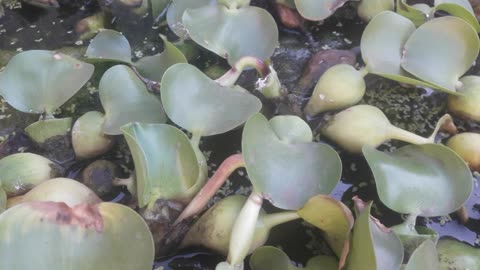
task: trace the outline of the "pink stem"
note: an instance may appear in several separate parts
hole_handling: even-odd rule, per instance
[[[213,197],[216,192],[225,182],[230,175],[237,169],[245,166],[242,154],[235,154],[225,159],[211,178],[207,182],[203,187],[190,202],[187,206],[179,216],[174,223],[174,225],[178,224],[185,219],[194,215],[200,212],[207,204],[209,200]]]

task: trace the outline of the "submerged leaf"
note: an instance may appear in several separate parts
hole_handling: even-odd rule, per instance
[[[122,129],[130,149],[135,165],[138,201],[140,207],[143,207],[149,203],[159,199],[181,199],[186,198],[192,195],[190,191],[198,181],[200,173],[198,161],[191,143],[185,134],[173,126],[162,124],[154,124],[132,123],[122,127]]]
[[[340,178],[341,172],[341,161],[338,155],[330,146],[320,143],[315,143],[310,140],[299,141],[300,136],[295,140],[283,140],[283,136],[277,134],[271,123],[262,114],[255,114],[246,123],[243,131],[242,146],[247,171],[255,190],[262,193],[270,200],[272,204],[280,208],[296,210],[300,208],[313,196],[319,194],[327,194],[331,192]]]
[[[209,78],[194,66],[187,64],[177,64],[167,70],[162,80],[161,87],[161,95],[165,110],[170,119],[178,125],[193,133],[203,136],[208,136],[226,132],[242,124],[253,114],[259,111],[262,105],[259,99],[249,93],[244,89],[238,86],[230,87],[222,86]]]
[[[471,246],[456,240],[452,239],[440,239],[437,245],[437,250],[439,257],[440,263],[440,267],[437,269],[444,270],[458,269],[462,270],[473,269],[477,269],[480,264],[480,249]]]
[[[222,5],[210,5],[199,8],[186,10],[183,15],[183,22],[191,39],[200,45],[222,57],[227,59],[231,65],[237,62],[240,58],[248,56],[257,58],[261,60],[265,60],[271,57],[275,49],[278,45],[278,31],[277,26],[272,16],[264,9],[251,6],[244,7],[232,10]]]
[[[101,203],[97,205],[82,204],[72,208],[63,203],[49,202],[30,202],[14,206],[0,215],[0,269],[28,270],[32,269],[41,270],[94,270],[105,269],[128,270],[136,269],[141,270],[151,270],[154,258],[154,249],[152,236],[147,226],[141,217],[133,210],[123,205],[112,203]],[[28,259],[19,259],[19,254],[29,254]]]
[[[160,100],[154,95],[149,93],[145,85],[129,67],[124,65],[117,65],[107,70],[102,77],[99,84],[99,94],[102,105],[105,111],[105,121],[103,129],[106,134],[113,135],[117,135],[121,134],[120,127],[131,122],[152,123],[164,123],[167,119]]]
[[[399,213],[410,214],[428,217],[446,215],[458,209],[468,198],[472,191],[473,185],[471,174],[464,161],[450,149],[440,144],[426,144],[422,145],[408,145],[398,149],[391,153],[385,153],[368,146],[363,147],[363,152],[372,171],[375,179],[380,200],[388,207]]]
[[[35,113],[39,114],[44,113],[51,114],[75,94],[90,78],[94,70],[94,66],[90,64],[82,62],[67,55],[58,52],[42,50],[30,50],[18,54],[13,57],[0,75],[0,93],[11,106],[18,110],[28,113]]]

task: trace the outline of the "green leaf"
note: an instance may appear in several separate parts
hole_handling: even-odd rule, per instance
[[[90,78],[94,70],[94,66],[90,64],[79,61],[67,55],[58,52],[41,50],[30,50],[18,54],[13,57],[0,75],[0,93],[11,106],[23,112],[30,113],[52,113],[74,95]]]
[[[177,199],[189,197],[189,191],[196,183],[199,176],[199,165],[193,148],[189,140],[184,133],[172,126],[164,124],[152,124],[132,123],[122,127],[122,129],[132,154],[135,166],[137,187],[138,201],[140,208],[159,199]]]
[[[300,208],[312,197],[318,194],[327,194],[331,192],[341,177],[341,161],[337,153],[329,145],[307,141],[283,141],[284,136],[278,135],[270,122],[262,114],[254,114],[245,125],[242,140],[242,149],[246,165],[246,168],[254,189],[268,197],[272,204],[279,208],[295,210]]]
[[[421,226],[417,226],[413,223],[408,222],[403,223],[392,227],[391,228],[396,234],[402,242],[406,254],[412,254],[421,244],[427,240],[437,243],[439,236],[437,232],[427,227]],[[416,216],[412,216],[413,221],[416,221]]]
[[[40,184],[22,196],[21,202],[44,201],[61,202],[66,204],[67,206],[72,207],[83,203],[92,204],[97,204],[102,202],[100,198],[90,189],[82,183],[73,179],[63,178],[54,178]]]
[[[117,135],[121,134],[120,127],[131,122],[152,123],[164,123],[167,119],[160,100],[154,95],[149,93],[145,85],[129,67],[124,65],[116,65],[105,72],[99,84],[99,94],[101,102],[105,111],[104,133],[111,135]]]
[[[458,209],[468,199],[473,187],[472,179],[470,171],[463,160],[449,148],[439,144],[424,144],[422,145],[408,145],[398,149],[391,153],[385,153],[368,146],[363,147],[363,153],[373,173],[380,199],[386,206],[397,212],[401,213],[427,217],[446,215]]]
[[[397,13],[409,19],[413,22],[415,26],[419,26],[425,22],[430,14],[432,8],[425,4],[418,4],[410,6],[407,2],[406,4],[406,0],[396,0],[397,8]]]
[[[295,270],[299,269],[312,270],[338,270],[338,263],[336,258],[331,256],[315,256],[309,260],[304,268],[294,266],[285,252],[278,248],[270,246],[264,246],[256,249],[250,258],[249,264],[252,270],[269,270],[273,269],[278,270]]]
[[[347,261],[346,270],[374,270],[395,269],[399,269],[403,259],[403,248],[401,242],[395,234],[384,227],[376,221],[370,216],[371,207],[372,203],[369,203],[366,209],[363,210],[357,218],[354,225],[350,251]]]
[[[460,18],[464,20],[468,23],[478,32],[480,32],[480,25],[477,19],[473,9],[469,1],[467,0],[435,0],[435,10],[437,11],[439,10],[447,12],[452,15]]]
[[[336,10],[344,5],[348,0],[295,0],[295,5],[299,13],[305,18],[309,20],[316,21],[320,21],[325,19],[332,15]]]
[[[401,66],[403,48],[405,43],[415,30],[414,24],[409,20],[402,16],[390,11],[386,11],[379,14],[372,19],[363,32],[361,39],[361,51],[363,59],[369,72],[375,74],[397,81],[414,85],[433,87],[432,85],[419,80],[412,75],[404,71]]]
[[[436,270],[440,269],[439,265],[439,261],[437,251],[434,243],[430,240],[426,240],[418,247],[412,255],[408,262],[407,267],[406,265],[405,270]]]
[[[181,51],[178,49],[163,36],[161,36],[164,43],[164,50],[162,53],[151,56],[147,56],[142,58],[137,62],[134,65],[142,76],[157,82],[160,82],[164,74],[167,69],[175,64],[180,63],[187,63],[187,60]]]
[[[469,76],[465,76],[460,79],[460,82],[464,85],[457,91],[462,95],[449,95],[448,100],[448,110],[457,116],[464,118],[469,119],[476,121],[480,121],[480,106],[477,105],[480,104],[480,76],[471,75]]]
[[[480,249],[471,246],[461,242],[451,239],[440,239],[437,245],[437,250],[439,257],[440,262],[440,266],[438,269],[442,270],[459,269],[459,270],[476,269],[480,264]]]
[[[418,28],[410,37],[405,44],[402,60],[402,67],[419,78],[435,86],[439,89],[450,93],[455,92],[458,80],[472,65],[478,54],[480,47],[480,42],[476,31],[467,23],[463,20],[452,16],[445,16],[447,17],[436,18],[427,22]]]
[[[150,0],[152,12],[152,17],[155,19],[163,13],[166,8],[167,8],[170,1],[171,0]]]
[[[63,203],[49,202],[31,202],[18,205],[4,212],[0,217],[0,269],[28,270],[32,269],[41,270],[96,270],[103,269],[130,270],[134,269],[143,270],[151,269],[154,258],[154,248],[153,239],[148,227],[141,217],[133,210],[123,205],[112,203],[101,203],[97,205],[80,204],[72,209]],[[24,259],[21,254],[29,254],[28,259]]]
[[[52,119],[40,120],[31,124],[25,128],[25,131],[31,139],[37,143],[41,144],[45,142],[46,140],[51,138],[55,136],[65,136],[69,134],[72,127],[72,118],[68,117],[69,118],[56,119]]]
[[[169,26],[172,31],[178,36],[182,39],[188,38],[188,33],[186,30],[182,20],[182,17],[186,9],[194,9],[209,5],[217,5],[216,0],[173,0],[167,12],[166,18]]]
[[[37,185],[52,178],[57,177],[60,173],[54,163],[42,156],[31,153],[16,153],[0,159],[0,187],[6,192],[9,197],[23,194]]]
[[[294,143],[311,142],[313,139],[313,134],[308,124],[304,121],[300,117],[291,115],[281,115],[275,117],[270,120],[271,127],[280,140],[290,143]]]
[[[7,195],[5,191],[1,188],[0,189],[0,214],[4,212],[2,211],[5,211],[7,206]]]
[[[326,240],[336,255],[340,258],[345,247],[348,246],[350,239],[350,232],[354,224],[354,219],[352,214],[348,207],[343,204],[343,203],[325,195],[318,195],[313,197],[307,202],[303,208],[298,211],[298,215],[306,221],[321,230]]]
[[[210,5],[199,8],[186,10],[183,15],[183,22],[191,39],[200,45],[222,57],[227,59],[231,66],[241,58],[248,56],[254,57],[261,60],[265,60],[271,57],[275,49],[279,45],[278,38],[278,31],[277,26],[272,16],[264,9],[251,6],[244,7],[239,9],[231,10],[221,5]]]
[[[198,69],[192,65],[180,63],[175,65],[167,70],[162,80],[161,87],[161,97],[167,114],[172,121],[191,132],[203,136],[208,136],[226,132],[242,124],[253,114],[257,112],[261,109],[262,104],[258,98],[252,95],[242,88],[238,86],[230,87],[222,86],[209,78]]]
[[[91,40],[86,52],[86,56],[91,59],[102,61],[118,61],[123,63],[130,64],[131,62],[131,48],[129,43],[125,36],[121,33],[113,30],[105,29],[100,32]]]
[[[358,6],[357,7],[357,12],[360,18],[365,21],[368,22],[374,17],[378,14],[384,11],[388,10],[393,11],[395,6],[395,0],[361,0]]]

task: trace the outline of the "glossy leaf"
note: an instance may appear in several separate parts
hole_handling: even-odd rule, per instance
[[[366,209],[363,210],[357,218],[355,222],[351,244],[350,252],[347,261],[346,270],[372,270],[395,269],[399,269],[403,259],[403,248],[401,242],[393,232],[386,230],[383,225],[376,223],[370,215],[371,207],[372,203],[369,203]]]
[[[99,84],[99,94],[102,105],[105,111],[104,133],[111,135],[116,135],[121,134],[120,127],[131,122],[152,123],[164,123],[167,119],[160,100],[154,95],[149,93],[145,85],[129,67],[124,65],[117,65],[107,70],[102,77]]]
[[[313,270],[338,270],[338,263],[335,257],[329,256],[316,256],[310,259],[307,263],[305,267],[297,267],[293,265],[288,256],[285,252],[278,248],[270,246],[262,246],[264,247],[257,248],[250,258],[249,264],[252,270],[269,270],[273,269],[278,270],[294,270],[298,269]]]
[[[4,212],[0,217],[0,269],[6,269],[27,270],[31,269],[42,270],[94,270],[105,269],[128,270],[136,269],[141,270],[148,270],[152,267],[154,256],[154,248],[152,236],[145,222],[135,211],[123,205],[112,203],[103,203],[96,205],[90,205],[84,204],[71,208],[63,203],[49,202],[30,202],[18,205]],[[28,259],[19,259],[18,254],[29,254]]]
[[[410,258],[407,265],[406,264],[405,270],[436,270],[440,269],[438,256],[434,242],[430,240],[425,240],[415,251]]]
[[[386,11],[379,14],[370,21],[363,33],[361,39],[361,51],[363,59],[369,72],[375,74],[394,80],[405,83],[430,87],[432,86],[416,78],[412,75],[404,71],[401,66],[403,48],[405,43],[415,30],[414,24],[409,20],[402,16],[390,11]]]
[[[105,29],[97,34],[90,42],[86,52],[86,56],[91,59],[99,60],[104,61],[117,61],[129,64],[131,61],[131,48],[129,43],[125,36],[121,33],[113,30]]]
[[[178,125],[193,133],[203,136],[208,136],[223,133],[232,129],[244,123],[251,115],[259,111],[262,105],[259,99],[249,93],[244,89],[238,86],[230,87],[222,86],[209,78],[194,66],[187,64],[177,64],[167,70],[162,80],[161,87],[161,95],[165,110],[170,119]]]
[[[177,199],[187,197],[187,192],[196,184],[199,173],[199,166],[195,153],[189,140],[184,133],[172,126],[163,124],[154,124],[132,123],[122,127],[122,129],[132,154],[135,166],[138,200],[139,206],[143,207],[149,203],[158,199]]]
[[[477,19],[473,9],[469,1],[467,0],[435,0],[435,10],[439,10],[447,12],[452,15],[460,18],[464,20],[470,24],[477,32],[480,32],[480,25]]]
[[[295,5],[299,13],[305,18],[309,20],[316,21],[320,21],[325,19],[332,15],[336,10],[344,5],[348,0],[295,0]]]
[[[184,12],[182,19],[185,26],[191,39],[200,45],[222,57],[227,59],[231,66],[241,58],[249,56],[264,60],[271,57],[275,49],[279,45],[278,38],[278,31],[277,26],[272,16],[264,9],[251,6],[244,7],[239,9],[231,10],[221,5],[210,5],[195,9],[190,9]]]
[[[140,60],[134,64],[138,71],[142,76],[157,82],[160,82],[164,74],[167,69],[175,64],[180,63],[187,63],[187,60],[181,51],[178,49],[164,37],[162,35],[162,39],[164,43],[164,50],[162,53],[151,56],[147,56],[140,59]]]
[[[18,110],[28,113],[52,113],[74,95],[90,78],[94,70],[94,66],[90,64],[82,62],[67,55],[58,52],[42,50],[30,50],[18,54],[13,57],[0,75],[0,93],[11,106]]]
[[[373,173],[380,199],[386,206],[397,212],[428,217],[446,215],[458,209],[468,199],[473,187],[471,173],[463,160],[449,148],[439,144],[424,144],[422,145],[408,145],[398,149],[391,153],[385,153],[368,146],[363,147],[363,152]]]
[[[303,208],[298,211],[299,216],[308,222],[321,230],[326,240],[336,255],[340,258],[345,247],[345,246],[349,244],[350,236],[350,232],[354,224],[353,216],[348,207],[343,204],[343,203],[325,195],[318,195],[313,197],[307,202]]]
[[[368,22],[374,17],[378,14],[384,11],[388,10],[393,11],[395,6],[395,0],[361,0],[358,6],[357,7],[357,13],[361,19],[367,22]]]
[[[188,33],[186,30],[182,20],[182,17],[186,9],[194,9],[209,5],[216,5],[216,0],[173,0],[171,4],[168,9],[166,17],[167,22],[171,30],[178,36],[182,39],[188,38]]]
[[[404,45],[404,52],[402,58],[402,67],[419,78],[435,86],[441,90],[449,92],[456,92],[457,83],[460,77],[470,68],[477,56],[480,48],[480,42],[476,31],[467,23],[463,20],[452,16],[445,16],[447,17],[436,18],[427,22],[418,28],[410,37]]]
[[[242,140],[242,149],[246,165],[246,168],[254,189],[268,197],[272,204],[279,208],[295,210],[300,208],[313,196],[319,194],[327,194],[331,192],[340,178],[341,172],[341,161],[336,152],[329,145],[307,141],[299,141],[300,136],[295,140],[283,141],[269,121],[262,114],[254,114],[245,125]]]
[[[289,115],[281,115],[275,117],[270,120],[271,127],[280,140],[290,143],[296,143],[309,142],[313,140],[313,134],[308,124],[304,120],[297,116]]]
[[[437,250],[439,257],[440,262],[440,266],[438,269],[442,270],[459,269],[463,270],[472,269],[476,269],[480,264],[480,249],[471,246],[456,240],[446,238],[448,239],[440,239],[437,245]]]

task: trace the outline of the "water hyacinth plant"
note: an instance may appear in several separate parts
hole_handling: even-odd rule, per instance
[[[12,35],[46,27],[42,24],[3,31],[17,11],[8,3],[0,23],[0,51],[0,239],[0,269],[86,269],[105,270],[190,269],[194,265],[204,269],[280,269],[411,270],[476,269],[478,262],[478,241],[469,238],[467,243],[443,236],[452,234],[438,224],[478,232],[476,172],[478,168],[478,68],[475,64],[480,48],[478,13],[468,0],[415,1],[395,0],[168,0],[100,0],[77,3],[60,1],[44,13],[57,12],[62,21],[47,22],[52,33],[68,24],[75,38],[73,49],[37,50],[57,47],[36,41],[35,49],[7,47],[25,40]],[[210,262],[197,261],[197,255],[216,254]],[[70,18],[63,15],[74,10],[81,12]],[[28,114],[40,115],[39,119],[24,118]]]

